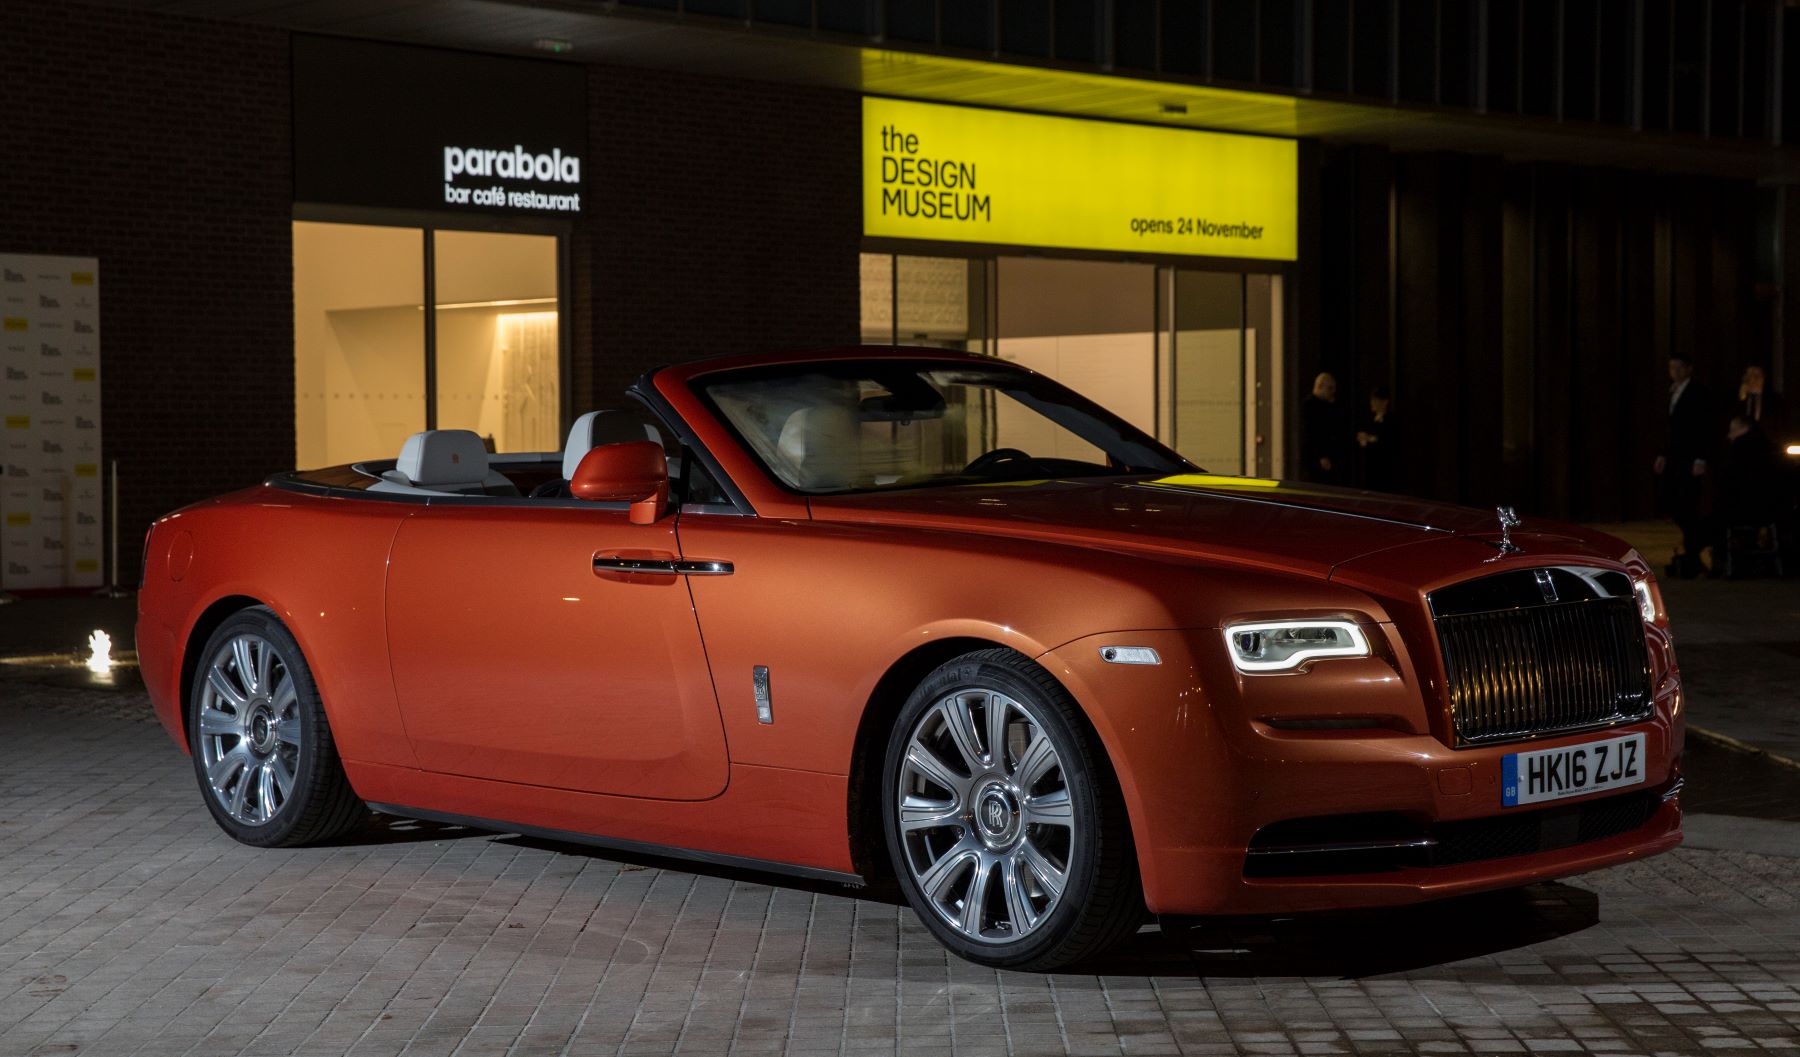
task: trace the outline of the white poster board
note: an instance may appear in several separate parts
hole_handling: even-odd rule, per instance
[[[0,473],[0,587],[8,590],[100,586],[103,581],[104,534],[100,442],[99,276],[97,259],[0,253]]]

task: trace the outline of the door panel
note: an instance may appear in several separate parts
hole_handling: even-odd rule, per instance
[[[388,585],[388,638],[401,712],[421,765],[425,770],[556,788],[664,799],[703,800],[724,790],[728,769],[723,730],[687,583],[675,575],[596,572],[595,556],[675,558],[677,549],[673,517],[649,526],[631,525],[625,511],[588,507],[445,505],[428,507],[404,523],[395,541]]]

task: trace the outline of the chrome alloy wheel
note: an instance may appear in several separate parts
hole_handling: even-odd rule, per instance
[[[1075,831],[1073,806],[1060,755],[1039,718],[1021,702],[992,690],[971,688],[950,692],[926,711],[911,731],[899,773],[898,826],[907,867],[924,898],[942,919],[964,936],[985,943],[1010,943],[1027,935],[1045,921],[1062,897],[1079,834]]]
[[[257,634],[243,633],[224,642],[210,658],[204,672],[205,684],[198,712],[199,744],[209,790],[234,820],[245,825],[260,826],[274,819],[294,794],[302,736],[297,687],[282,656],[271,642]]]

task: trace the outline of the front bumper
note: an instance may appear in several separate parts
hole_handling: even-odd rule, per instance
[[[1231,693],[1232,672],[1211,670],[1187,633],[1162,631],[1098,635],[1051,651],[1039,660],[1081,700],[1112,760],[1130,813],[1148,907],[1159,914],[1258,914],[1393,905],[1496,889],[1575,874],[1669,850],[1681,842],[1679,797],[1660,798],[1677,788],[1684,731],[1679,681],[1671,675],[1658,688],[1655,710],[1646,721],[1604,730],[1475,748],[1453,749],[1429,731],[1420,694],[1403,668],[1370,658],[1283,679],[1284,696],[1327,695],[1336,713],[1407,715],[1381,701],[1410,700],[1413,719],[1382,728],[1290,730],[1259,721],[1256,706]],[[1369,872],[1272,877],[1247,875],[1248,852],[1258,832],[1278,822],[1338,815],[1403,815],[1423,828],[1513,815],[1547,807],[1507,808],[1501,804],[1502,758],[1510,752],[1579,743],[1627,733],[1645,734],[1645,781],[1629,792],[1655,796],[1641,826],[1553,849],[1440,866],[1401,866]],[[1157,649],[1165,663],[1132,669],[1103,662],[1098,648],[1108,645],[1146,645]],[[1556,802],[1557,809],[1595,802],[1618,793],[1597,793]]]

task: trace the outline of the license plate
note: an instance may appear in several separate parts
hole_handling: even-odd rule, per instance
[[[1645,780],[1645,736],[1641,733],[1550,749],[1507,754],[1503,759],[1503,805],[1516,806],[1549,801],[1642,784]]]

